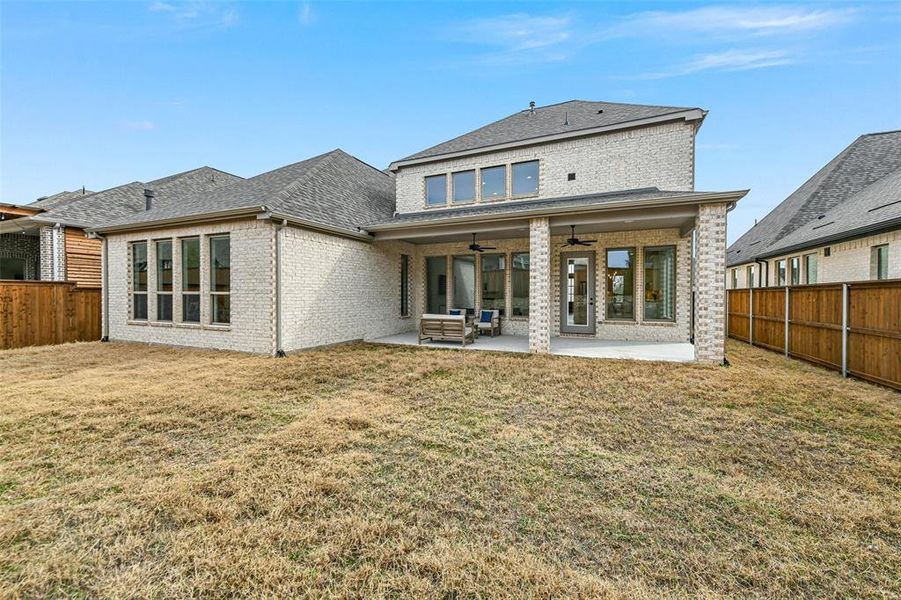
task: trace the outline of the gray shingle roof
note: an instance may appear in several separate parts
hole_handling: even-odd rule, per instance
[[[710,192],[662,191],[655,187],[547,199],[492,203],[491,204],[443,209],[432,209],[418,212],[397,214],[388,219],[369,223],[364,228],[371,228],[420,223],[424,225],[448,219],[460,218],[473,216],[508,215],[514,216],[518,213],[544,209],[558,209],[580,207],[594,207],[624,201],[637,201],[661,198],[703,196],[708,196]]]
[[[637,120],[696,109],[665,106],[642,105],[572,100],[563,103],[523,110],[475,130],[406,157],[396,162],[432,157],[449,153],[470,151],[485,147],[600,127],[615,125]]]
[[[896,218],[893,200],[901,200],[897,177],[901,167],[901,130],[862,135],[826,165],[729,247],[727,251],[727,266],[749,262],[759,257],[773,256],[782,250],[793,250],[802,244],[815,245],[820,240],[841,239],[841,234],[854,235],[859,230],[890,224]],[[890,204],[882,209],[877,207],[884,204]]]
[[[39,216],[41,220],[53,221],[74,226],[91,227],[113,219],[125,218],[145,210],[144,189],[152,189],[155,195],[154,202],[159,206],[177,204],[190,195],[228,185],[243,179],[239,177],[208,167],[202,167],[193,170],[145,183],[137,181],[94,193],[73,198],[48,210]]]
[[[39,208],[45,210],[60,206],[65,203],[75,200],[95,192],[88,190],[78,190],[74,191],[66,191],[57,193],[50,196],[43,197],[27,205],[28,207]]]
[[[153,209],[106,220],[98,225],[98,229],[197,216],[237,209],[265,207],[271,212],[332,227],[353,230],[365,223],[390,217],[394,209],[394,186],[392,177],[340,150],[333,151],[222,187],[179,197],[177,201],[161,202]]]

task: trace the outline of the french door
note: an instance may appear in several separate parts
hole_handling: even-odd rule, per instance
[[[561,255],[560,288],[560,305],[561,309],[560,328],[561,333],[573,333],[594,334],[596,325],[595,310],[595,254],[592,250],[587,252],[565,253]]]

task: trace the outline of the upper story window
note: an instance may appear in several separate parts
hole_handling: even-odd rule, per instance
[[[475,170],[457,172],[452,174],[453,200],[456,203],[470,202],[475,200]]]
[[[514,196],[525,195],[533,195],[538,193],[538,180],[539,162],[537,160],[527,162],[517,163],[512,165],[512,192]]]
[[[481,199],[503,198],[507,196],[506,179],[506,164],[501,166],[486,168],[481,170]]]
[[[429,206],[446,204],[447,200],[447,175],[443,175],[430,176],[425,178],[426,188],[426,201]]]

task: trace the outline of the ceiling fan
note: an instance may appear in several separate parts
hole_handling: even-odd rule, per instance
[[[468,246],[469,250],[482,253],[486,250],[492,250],[497,248],[495,247],[482,246],[477,244],[475,239],[477,234],[472,234],[473,242]]]
[[[597,241],[595,240],[580,240],[576,238],[574,230],[575,226],[571,224],[571,237],[566,240],[562,247],[575,246],[579,245],[582,246],[589,246]]]

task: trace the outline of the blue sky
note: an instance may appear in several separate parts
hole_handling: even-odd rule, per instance
[[[711,111],[698,137],[697,190],[753,189],[730,216],[730,243],[861,133],[901,128],[901,11],[897,3],[736,4],[666,3],[275,3],[179,2],[159,0],[148,2],[64,3],[2,2],[0,15],[0,201],[25,203],[43,195],[84,186],[97,190],[136,180],[148,180],[206,164],[247,177],[339,146],[377,167],[526,107],[530,99],[542,104],[581,99],[702,107]]]

